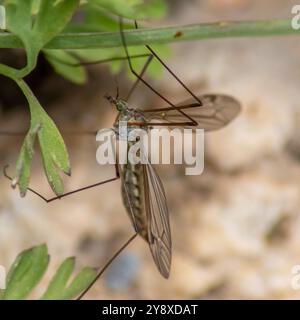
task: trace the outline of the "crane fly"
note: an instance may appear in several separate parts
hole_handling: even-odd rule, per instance
[[[127,211],[135,230],[142,238],[148,242],[154,261],[159,271],[163,277],[168,278],[170,272],[172,252],[172,244],[168,209],[166,197],[163,185],[160,178],[149,161],[145,164],[142,163],[134,164],[129,163],[122,166],[117,165],[122,181],[122,191],[123,201]],[[224,95],[204,95],[199,97],[201,104],[190,99],[176,106],[180,111],[184,110],[184,115],[180,114],[177,110],[172,107],[168,107],[155,110],[151,109],[147,110],[143,110],[130,108],[127,102],[118,98],[107,96],[108,101],[115,106],[119,113],[113,128],[118,129],[119,122],[126,121],[129,131],[140,127],[150,130],[154,126],[177,126],[190,127],[191,125],[186,120],[185,113],[197,122],[197,127],[208,130],[216,130],[226,125],[236,116],[240,109],[239,104],[234,98]],[[134,142],[128,142],[128,151],[131,146]]]
[[[236,99],[228,95],[216,94],[195,95],[175,74],[161,59],[149,45],[144,46],[150,51],[146,62],[140,73],[136,72],[132,64],[126,43],[125,35],[122,25],[122,18],[120,18],[120,34],[129,68],[136,79],[125,99],[120,99],[118,92],[116,98],[107,94],[106,99],[119,111],[113,126],[116,132],[121,121],[126,121],[129,131],[139,127],[149,131],[156,126],[190,128],[199,128],[209,131],[220,129],[233,120],[238,114],[240,110],[240,104]],[[77,299],[81,299],[98,279],[109,265],[128,244],[139,235],[148,243],[153,259],[160,274],[165,278],[169,278],[172,256],[172,245],[169,213],[166,196],[162,182],[156,171],[150,162],[135,164],[128,163],[121,165],[117,162],[115,166],[115,177],[104,181],[68,192],[60,196],[48,199],[32,189],[28,189],[47,202],[51,202],[69,195],[114,181],[120,178],[123,202],[135,231],[135,233],[111,259],[99,273],[93,283]],[[190,99],[175,105],[151,85],[143,77],[153,58],[156,58],[190,95]],[[158,109],[139,109],[131,108],[128,101],[139,83],[142,83],[168,105]],[[6,178],[12,178],[5,172]],[[128,142],[128,149],[132,142]],[[138,28],[136,21],[134,26]]]

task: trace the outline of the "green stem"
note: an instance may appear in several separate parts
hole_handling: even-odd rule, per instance
[[[140,45],[156,43],[166,43],[193,40],[234,37],[250,37],[265,36],[288,35],[300,35],[300,30],[294,30],[291,26],[291,20],[268,20],[263,21],[249,21],[221,22],[205,24],[200,24],[159,28],[153,28],[134,30],[129,30],[125,31],[128,45]],[[60,34],[50,41],[46,47],[49,49],[82,49],[108,47],[117,47],[122,45],[121,42],[119,32],[111,33],[105,32],[103,33],[70,33]],[[21,48],[23,43],[15,36],[9,33],[0,33],[0,48]]]
[[[17,72],[20,72],[16,69],[9,66],[7,66],[3,64],[0,63],[0,74],[10,78],[14,80],[18,78],[19,73]]]

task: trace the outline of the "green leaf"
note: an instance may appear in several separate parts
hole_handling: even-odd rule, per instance
[[[95,32],[114,31],[119,31],[119,21],[118,17],[112,14],[106,10],[102,7],[93,3],[89,3],[89,4],[83,7],[83,11],[84,19],[82,23],[78,25],[72,23],[68,25],[65,31],[68,32],[76,30],[80,32],[81,31]],[[124,21],[123,24],[124,29],[129,29],[134,28],[134,23],[129,21],[130,22]]]
[[[46,245],[41,245],[25,251],[24,251],[18,255],[9,272],[7,279],[7,287],[3,296],[3,299],[8,300],[25,299],[40,281],[46,270],[49,262],[49,257]]]
[[[40,8],[34,23],[32,30],[34,34],[34,38],[37,39],[40,43],[41,48],[55,36],[63,30],[72,17],[79,3],[79,0],[62,0],[58,1],[48,0],[42,0],[41,3]],[[25,1],[21,0],[19,1]]]
[[[54,276],[49,285],[45,293],[40,299],[47,300],[52,300],[56,299],[63,300],[71,299],[77,296],[89,286],[95,278],[97,274],[95,270],[91,268],[85,268],[79,272],[79,273],[69,286],[67,285],[74,270],[75,264],[75,258],[67,258],[61,265]]]
[[[0,290],[0,300],[13,300],[26,299],[38,284],[41,280],[47,269],[50,259],[48,253],[47,245],[40,245],[24,251],[19,254],[11,267],[7,277],[7,286],[5,290]],[[75,263],[75,258],[67,258],[60,266],[53,277],[46,291],[40,299],[47,300],[62,300],[71,299],[80,295],[95,279],[98,273],[94,269],[87,267],[82,269],[71,282],[70,279],[74,271]]]
[[[61,265],[52,279],[46,291],[42,297],[40,298],[44,300],[61,299],[61,297],[58,297],[63,295],[63,291],[66,286],[69,279],[74,270],[75,263],[75,259],[73,257],[66,259]]]
[[[81,62],[69,53],[65,51],[61,50],[43,50],[45,56],[56,72],[65,78],[76,84],[82,84],[86,82],[87,78],[86,69],[82,66],[74,66],[71,64],[77,64]]]
[[[7,24],[7,29],[14,34],[20,38],[24,45],[27,55],[27,66],[19,71],[21,77],[24,73],[24,75],[34,68],[36,64],[39,47],[39,44],[36,42],[32,42],[31,39],[32,32],[31,31],[32,23],[31,16],[31,12],[32,0],[24,1],[20,1],[16,0],[11,2],[6,6]]]
[[[17,174],[11,183],[14,188],[18,183],[20,190],[21,196],[25,196],[28,187],[30,175],[30,167],[34,152],[34,144],[37,133],[40,128],[39,126],[35,127],[32,127],[30,131],[27,134],[24,140],[16,166],[16,170]]]
[[[144,19],[148,18],[157,19],[161,18],[166,15],[167,10],[167,6],[165,1],[161,0],[153,0],[149,2],[142,5],[138,8],[138,15],[139,19]]]
[[[70,20],[79,3],[79,0],[61,0],[57,1],[47,0],[40,1],[36,0],[9,0],[6,5],[8,30],[18,36],[24,44],[27,55],[27,64],[23,69],[19,70],[0,64],[0,73],[13,79],[19,85],[27,99],[29,104],[31,116],[31,125],[28,133],[25,138],[17,163],[15,176],[12,183],[13,187],[19,185],[21,195],[24,196],[29,184],[31,162],[33,157],[35,140],[37,135],[41,149],[44,168],[48,180],[54,192],[58,195],[63,194],[63,185],[57,169],[61,169],[65,174],[70,174],[70,166],[68,154],[63,140],[58,130],[53,122],[43,109],[30,89],[22,79],[36,67],[38,53],[49,40],[62,31]],[[84,80],[84,71],[78,67],[78,72],[73,74],[61,65],[56,65],[56,69],[74,81],[81,82]]]
[[[43,47],[48,42],[55,36],[62,31],[70,20],[79,3],[79,0],[61,0],[59,1],[45,0],[37,2],[36,0],[15,0],[9,2],[6,7],[7,15],[7,29],[20,38],[24,45],[27,55],[27,64],[23,69],[19,70],[19,77],[23,77],[29,74],[36,66],[38,53]],[[33,12],[37,11],[36,16],[33,16]]]
[[[62,170],[65,174],[70,175],[71,173],[70,163],[68,153],[62,137],[54,123],[41,106],[31,90],[23,80],[16,81],[28,100],[31,116],[31,124],[29,132],[24,141],[17,163],[15,176],[13,180],[13,186],[19,185],[21,195],[24,196],[28,187],[29,182],[30,168],[33,152],[33,145],[37,135],[41,151],[44,168],[48,181],[52,189],[57,195],[61,195],[63,192],[63,184],[58,169]]]
[[[87,28],[89,28],[89,31],[99,32],[104,31],[117,31],[119,30],[119,26],[118,19],[117,20],[115,16],[110,15],[106,12],[101,7],[93,5],[94,6],[87,6],[85,9],[85,18],[84,23],[83,25]]]
[[[126,0],[128,1],[120,0],[91,0],[90,3],[92,4],[96,4],[101,7],[112,13],[129,18],[134,19],[157,18],[161,17],[165,14],[167,6],[163,0],[154,0],[146,2],[142,0]]]
[[[64,299],[70,299],[78,295],[86,289],[95,279],[97,275],[97,273],[95,269],[89,267],[85,267],[79,272],[69,287],[66,288],[64,295]]]

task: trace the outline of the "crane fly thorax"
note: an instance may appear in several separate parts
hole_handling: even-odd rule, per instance
[[[114,129],[116,133],[118,138],[123,137],[123,138],[128,137],[131,131],[138,129],[147,129],[145,128],[147,127],[142,125],[147,123],[146,119],[143,113],[138,110],[130,108],[126,108],[119,112],[119,115],[117,120],[114,125]]]

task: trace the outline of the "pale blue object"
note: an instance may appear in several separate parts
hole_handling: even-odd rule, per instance
[[[105,282],[107,287],[113,290],[120,291],[125,290],[130,288],[136,278],[140,264],[140,262],[137,256],[133,254],[129,253],[124,253],[117,258],[108,269],[104,277]]]

